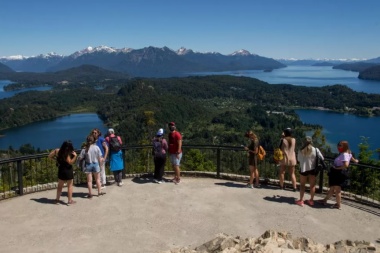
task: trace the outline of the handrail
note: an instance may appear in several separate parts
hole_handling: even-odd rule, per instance
[[[53,160],[47,158],[49,153],[43,153],[39,154],[29,155],[0,160],[0,199],[4,198],[6,192],[13,192],[10,197],[24,194],[25,189],[43,184],[45,184],[40,182],[56,182],[56,175],[57,169]],[[183,144],[184,153],[183,160],[183,166],[198,166],[193,162],[189,162],[192,158],[189,152],[192,150],[204,150],[200,152],[208,166],[201,169],[203,170],[216,173],[216,178],[221,178],[221,175],[226,173],[246,176],[248,174],[246,154],[244,148],[240,146],[218,145],[189,145]],[[380,166],[369,164],[357,163],[350,167],[360,168],[355,170],[355,179],[360,181],[353,181],[355,188],[353,194],[363,199],[370,199],[374,202],[380,201]],[[122,175],[125,177],[127,168],[130,173],[151,173],[153,163],[150,155],[151,145],[126,145],[122,147],[125,168]],[[259,168],[262,179],[270,179],[276,181],[278,176],[278,170],[273,160],[273,151],[267,151],[267,155],[264,161],[259,163]],[[326,189],[327,173],[319,173],[317,191],[321,193]],[[78,170],[76,183],[83,183],[85,179],[84,174]],[[332,164],[334,158],[325,156],[325,160],[328,165]],[[143,152],[146,151],[144,156],[136,156],[138,152]],[[370,198],[369,188],[375,189]],[[192,171],[198,170],[199,168],[188,167]],[[166,169],[170,170],[169,164]],[[75,151],[79,153],[80,149]]]

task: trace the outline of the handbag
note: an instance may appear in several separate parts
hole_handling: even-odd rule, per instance
[[[317,148],[315,148],[316,152],[316,163],[315,168],[317,172],[322,172],[322,171],[327,169],[327,167],[324,161],[325,160],[320,159],[320,157],[318,155]]]

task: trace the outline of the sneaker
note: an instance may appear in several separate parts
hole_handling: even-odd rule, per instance
[[[296,204],[302,207],[304,206],[304,201],[300,200],[296,200],[298,201],[295,201],[295,205]]]
[[[153,179],[153,182],[158,183],[158,180],[157,179]]]
[[[253,187],[254,189],[253,184],[249,184],[249,183],[245,186],[248,188],[253,189]]]
[[[310,206],[314,206],[314,201],[312,200],[307,200],[304,202]]]
[[[179,184],[180,183],[180,179],[178,179],[174,180],[174,182],[175,184]]]
[[[157,181],[158,184],[162,184],[163,183],[162,179],[161,181]]]
[[[119,186],[121,187],[123,184],[123,182],[119,182],[118,185]]]
[[[104,186],[103,184],[101,187],[101,190],[105,190],[106,188],[105,184]]]

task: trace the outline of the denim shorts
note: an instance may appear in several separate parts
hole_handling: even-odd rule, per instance
[[[178,158],[177,159],[177,154],[170,154],[170,160],[171,164],[176,166],[180,166],[180,162],[182,157],[182,153],[181,152],[178,156],[180,157]]]
[[[99,163],[89,163],[91,164],[86,164],[86,168],[84,172],[87,173],[98,173],[100,172],[100,168]]]

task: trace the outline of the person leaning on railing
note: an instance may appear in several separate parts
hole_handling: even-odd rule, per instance
[[[349,149],[349,145],[347,141],[340,141],[337,145],[338,150],[340,154],[335,158],[333,166],[330,168],[329,177],[329,186],[330,188],[325,198],[317,202],[324,204],[322,205],[327,205],[327,202],[335,192],[336,198],[336,204],[333,205],[332,208],[341,209],[341,186],[347,177],[344,172],[348,169],[351,160],[355,163],[359,163],[359,160],[355,159]]]
[[[68,205],[74,204],[77,202],[72,199],[73,191],[73,180],[74,176],[72,164],[76,161],[77,155],[72,144],[70,140],[66,140],[68,141],[64,141],[60,148],[54,150],[50,153],[48,157],[52,159],[56,160],[58,168],[58,184],[56,197],[55,204],[60,204],[60,198],[64,184],[67,181],[68,195]]]

